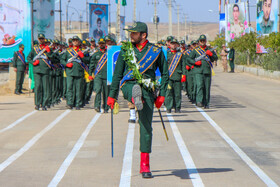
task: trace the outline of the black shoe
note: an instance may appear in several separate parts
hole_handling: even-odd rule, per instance
[[[104,113],[108,113],[108,110],[104,110]]]
[[[136,123],[136,120],[132,119],[130,119],[129,118],[128,123]]]
[[[66,108],[69,109],[73,109],[73,106],[69,105],[66,105]]]
[[[150,172],[143,172],[142,174],[142,178],[153,178],[152,173]]]
[[[179,108],[175,110],[175,113],[181,113],[180,109]]]
[[[21,94],[17,91],[13,92],[17,95],[19,95]]]
[[[40,106],[39,108],[39,105],[36,105],[35,108],[35,110],[39,110]]]
[[[80,107],[76,107],[76,110],[80,110]]]
[[[167,113],[171,113],[171,109],[167,109]]]
[[[54,107],[54,104],[51,104],[51,107]]]
[[[100,112],[100,108],[95,108],[95,111],[99,113]]]
[[[209,109],[209,105],[208,105],[203,108],[205,109]]]
[[[197,103],[197,107],[203,107],[203,104],[201,103]]]
[[[21,91],[18,92],[21,94],[23,94],[23,92]]]
[[[47,104],[47,108],[50,108],[52,106],[48,105]]]
[[[89,101],[85,101],[85,104],[89,104]]]
[[[43,106],[42,109],[43,111],[47,111],[47,107],[45,106]]]
[[[192,104],[196,104],[196,103],[193,99]]]

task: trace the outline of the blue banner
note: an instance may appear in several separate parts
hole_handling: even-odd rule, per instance
[[[29,54],[31,47],[31,23],[30,4],[30,0],[25,1],[19,0],[8,1],[0,0],[0,58],[0,63],[6,63],[11,62],[13,57],[14,52],[19,49],[19,44],[24,44],[25,48],[24,52],[27,56]]]
[[[111,85],[114,71],[115,67],[119,54],[121,50],[121,46],[108,46],[107,53],[107,60],[108,58],[107,63],[107,85]]]

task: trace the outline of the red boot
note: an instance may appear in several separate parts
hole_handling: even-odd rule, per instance
[[[152,178],[152,173],[150,172],[149,157],[149,153],[143,153],[141,152],[140,170],[140,173],[142,173],[142,178]]]

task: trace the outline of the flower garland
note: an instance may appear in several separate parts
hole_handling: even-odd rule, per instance
[[[135,54],[132,43],[130,42],[122,42],[122,47],[120,48],[124,51],[123,58],[124,56],[124,60],[129,67],[129,70],[132,70],[132,74],[134,79],[138,81],[136,82],[141,85],[143,87],[149,90],[154,91],[159,85],[160,84],[156,81],[152,81],[149,77],[149,79],[144,79],[142,74],[141,74],[139,70],[140,68],[139,64],[138,64],[136,59]]]

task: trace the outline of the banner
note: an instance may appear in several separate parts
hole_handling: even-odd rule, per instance
[[[123,29],[125,28],[125,16],[120,16],[120,40],[122,41],[126,39],[125,32]]]
[[[108,35],[108,5],[104,4],[94,4],[90,3],[89,6],[89,18],[90,16],[89,22],[90,20],[89,26],[90,24],[89,32],[89,36],[90,38],[94,38],[97,41],[101,38],[107,35]]]
[[[277,32],[278,28],[278,18],[279,20],[278,14],[279,10],[278,9],[278,0],[257,0],[257,17],[256,21],[257,33],[262,34],[260,35],[269,34],[273,32]]]
[[[49,39],[54,39],[54,16],[55,4],[55,0],[36,0],[38,1],[34,1],[34,21],[33,25],[34,31],[34,38],[36,41],[39,33],[45,34],[45,37]]]
[[[26,56],[29,54],[31,47],[31,25],[30,4],[30,0],[22,1],[24,0],[0,0],[0,62],[3,63],[11,62],[13,57],[14,52],[19,49],[19,44],[24,44],[25,48],[24,52]]]
[[[220,15],[219,26],[219,34],[225,35],[226,27],[225,13],[221,13]]]
[[[226,41],[229,42],[233,41],[233,40],[242,36],[245,35],[245,31],[248,27],[248,21],[247,23],[248,17],[247,7],[246,4],[248,3],[241,2],[240,3],[232,4],[228,4],[226,10],[226,20],[227,24],[226,31]]]
[[[107,85],[111,85],[114,71],[115,67],[119,54],[121,50],[121,46],[108,46],[107,51],[107,60],[108,58],[107,65]]]

